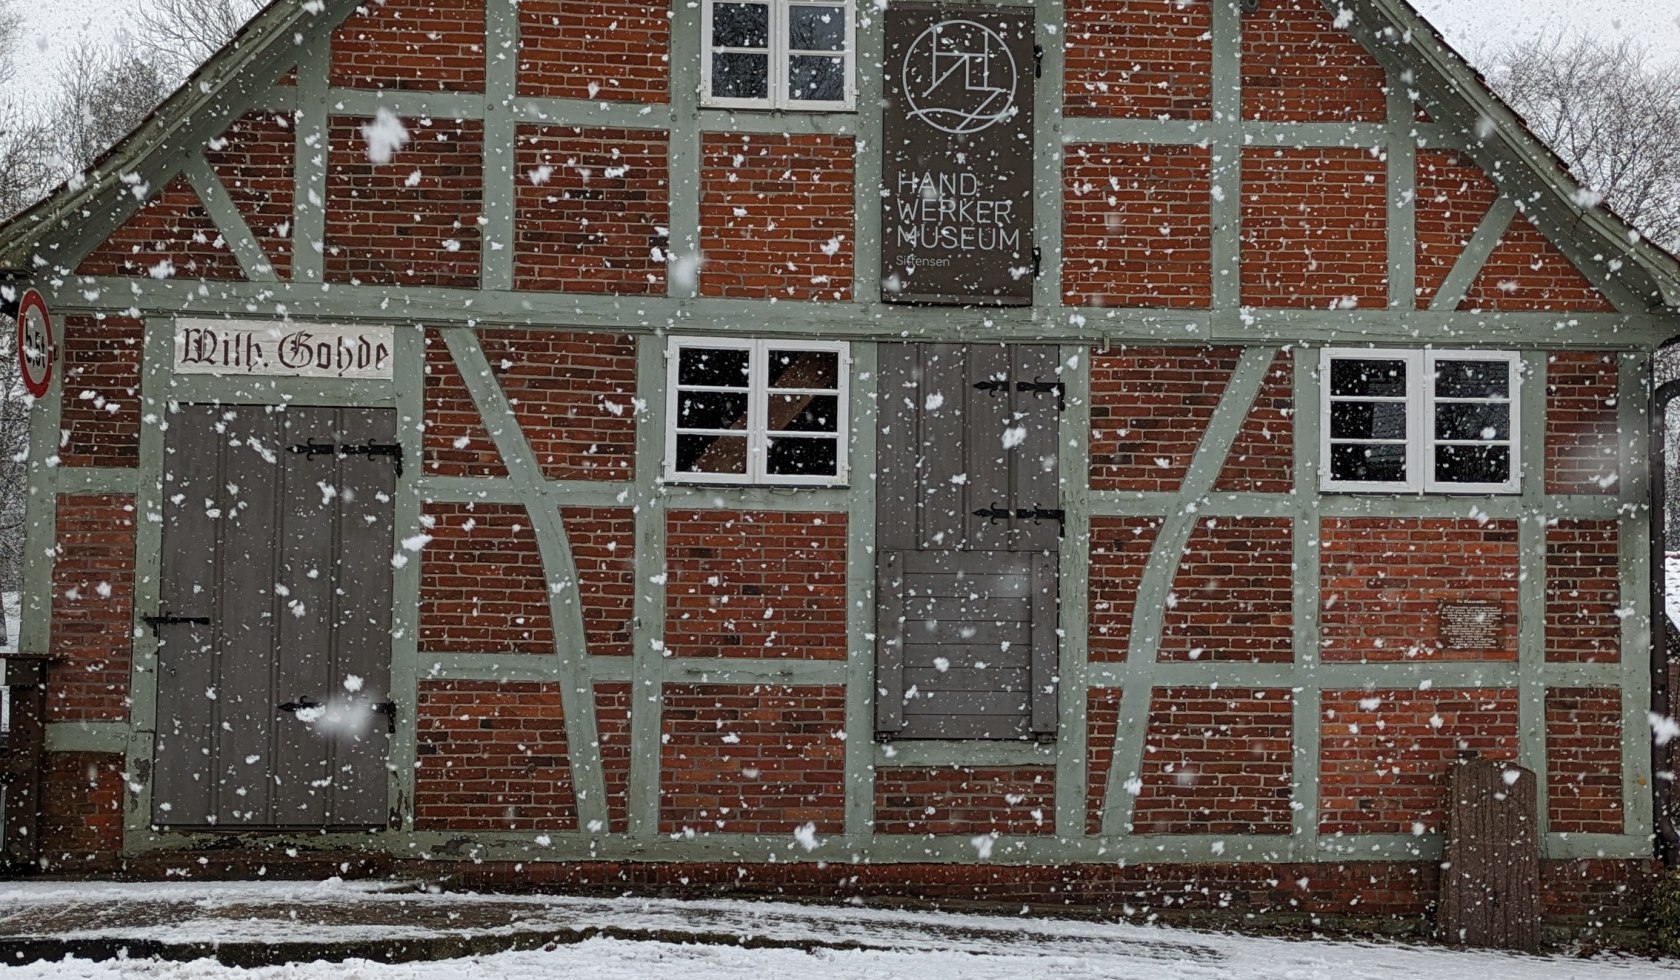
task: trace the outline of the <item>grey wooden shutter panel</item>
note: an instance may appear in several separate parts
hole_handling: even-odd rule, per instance
[[[1060,399],[1053,386],[1059,359],[1055,348],[990,345],[924,344],[880,347],[881,410],[878,469],[877,729],[885,736],[913,738],[1022,738],[1056,731],[1054,684],[1057,647],[1060,488],[1057,467]],[[1022,384],[1045,381],[1043,391]]]

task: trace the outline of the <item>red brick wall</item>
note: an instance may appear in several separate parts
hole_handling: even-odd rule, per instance
[[[1241,428],[1215,486],[1217,492],[1288,493],[1294,485],[1293,421],[1295,412],[1293,400],[1294,351],[1285,349],[1278,353],[1269,369],[1253,405]]]
[[[513,405],[515,415],[546,477],[553,479],[624,481],[634,477],[636,368],[636,343],[633,337],[608,334],[567,333],[533,328],[482,329],[479,337],[492,373]]]
[[[669,220],[669,179],[666,138],[661,132],[550,127],[521,127],[518,138],[516,171],[515,282],[518,289],[625,294],[664,294]]]
[[[483,0],[377,0],[365,3],[332,34],[332,85],[340,87],[421,90],[483,91],[485,68],[485,5]]]
[[[847,515],[704,510],[667,513],[666,651],[669,655],[707,657],[725,656],[841,660],[847,657],[846,561]]]
[[[1123,691],[1118,688],[1094,688],[1088,691],[1087,723],[1086,834],[1096,835],[1101,832],[1105,800],[1118,732],[1118,721]]]
[[[1267,0],[1256,12],[1243,14],[1242,54],[1243,118],[1319,122],[1378,122],[1386,119],[1386,76],[1383,68],[1349,32],[1335,26],[1336,13],[1319,0]]]
[[[1160,518],[1141,518],[1093,517],[1090,524],[1088,654],[1091,661],[1118,662],[1126,660],[1138,589],[1161,523]]]
[[[878,768],[875,777],[875,832],[879,834],[1042,835],[1055,833],[1055,769],[1041,766],[1009,768],[946,767],[942,768]]]
[[[1236,348],[1125,347],[1109,350],[1093,349],[1091,367],[1091,489],[1176,492],[1241,355]]]
[[[577,829],[577,817],[560,690],[555,684],[452,681],[420,684],[418,696],[414,819],[416,829],[525,831]]]
[[[176,279],[243,280],[244,275],[222,236],[185,177],[178,177],[145,203],[131,218],[83,260],[77,270],[78,275]]]
[[[1491,759],[1514,760],[1517,746],[1517,693],[1513,690],[1381,690],[1373,691],[1328,691],[1323,694],[1320,777],[1320,833],[1404,834],[1440,832],[1446,814],[1448,769],[1464,754],[1474,752]]]
[[[1619,527],[1616,521],[1560,520],[1546,530],[1546,660],[1553,662],[1616,662],[1620,660],[1621,625]]]
[[[1388,299],[1386,163],[1361,148],[1282,149],[1246,149],[1243,154],[1242,232],[1245,246],[1242,256],[1242,303],[1258,307],[1382,309]]]
[[[133,497],[114,495],[64,495],[59,497],[56,515],[56,556],[53,565],[51,607],[52,635],[47,704],[47,721],[126,721],[128,714],[133,622],[135,543],[135,515]]]
[[[625,833],[628,829],[628,788],[631,766],[631,684],[616,683],[596,683],[593,688],[599,749],[605,788],[609,833]]]
[[[369,119],[334,115],[331,120],[325,239],[325,270],[328,281],[383,285],[416,285],[471,289],[479,286],[483,155],[483,123],[475,120],[403,119],[410,138],[385,165],[371,162],[362,129]]]
[[[1207,119],[1211,117],[1211,5],[1176,0],[1072,0],[1066,5],[1064,111],[1071,116],[1108,116],[1132,118],[1180,118]]]
[[[577,590],[582,606],[587,648],[591,655],[629,656],[631,652],[631,624],[634,601],[635,513],[630,508],[562,508],[563,519],[579,581]]]
[[[118,866],[123,830],[124,757],[119,754],[76,752],[48,752],[41,773],[42,813],[39,828],[43,870],[62,873],[113,870]]]
[[[1615,308],[1524,215],[1519,214],[1494,250],[1460,308],[1467,310],[1613,312]]]
[[[1548,493],[1613,494],[1620,491],[1620,444],[1618,414],[1618,366],[1616,354],[1594,352],[1559,352],[1549,355],[1547,374],[1546,463],[1546,488]]]
[[[1069,305],[1205,308],[1211,303],[1211,151],[1208,147],[1111,144],[1068,147],[1064,185],[1063,297]]]
[[[1294,577],[1293,522],[1290,518],[1217,519],[1202,520],[1196,526],[1182,556],[1166,610],[1159,660],[1166,661],[1289,663],[1294,659],[1292,617]]]
[[[1417,258],[1416,263],[1417,308],[1428,309],[1477,228],[1498,197],[1497,187],[1477,165],[1454,152],[1420,151],[1417,156],[1416,215]]]
[[[289,279],[293,246],[291,231],[294,218],[293,181],[296,141],[289,115],[253,112],[238,120],[206,149],[205,155],[281,279]]]
[[[649,103],[668,102],[670,7],[637,0],[598,0],[585,4],[560,0],[523,0],[518,6],[520,29],[519,94],[528,96]]]
[[[1518,531],[1515,521],[1360,519],[1325,519],[1321,531],[1321,634],[1325,661],[1510,660],[1517,658]],[[1498,606],[1502,611],[1498,647],[1484,650],[1447,649],[1441,626],[1442,603]]]
[[[1617,834],[1624,833],[1622,735],[1622,710],[1620,693],[1614,689],[1556,689],[1546,692],[1549,828],[1552,833],[1596,833]]]
[[[821,835],[844,830],[844,742],[846,702],[843,686],[789,687],[736,685],[668,684],[663,689],[663,745],[661,753],[660,832],[756,833],[791,836],[795,829],[812,823]]]
[[[1288,690],[1258,690],[1160,689],[1153,694],[1139,793],[1133,813],[1133,832],[1144,834],[1289,834],[1292,828],[1292,696]]]
[[[527,511],[520,505],[428,503],[423,510],[431,539],[421,550],[420,647],[424,652],[552,653],[554,648],[547,586],[534,529]]]
[[[425,471],[431,475],[485,477],[506,476],[506,471],[476,404],[467,389],[443,337],[436,331],[427,331],[425,342],[424,420],[423,449]]]
[[[138,465],[140,421],[139,388],[143,341],[143,323],[139,318],[70,316],[56,323],[62,355],[63,387],[58,465],[131,468]]]
[[[850,300],[854,242],[853,138],[826,135],[706,134],[702,135],[701,242],[704,259],[700,273],[700,293],[706,296],[758,299]]]

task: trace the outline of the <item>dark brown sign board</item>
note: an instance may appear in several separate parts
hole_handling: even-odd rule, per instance
[[[961,305],[1031,305],[1036,271],[1033,234],[1034,129],[1033,118],[1035,67],[1034,16],[1032,7],[964,6],[892,3],[885,11],[885,75],[882,262],[883,302]]]

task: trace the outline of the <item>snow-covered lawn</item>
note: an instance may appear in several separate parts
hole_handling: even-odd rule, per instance
[[[0,968],[2,978],[194,978],[385,980],[620,978],[680,978],[684,980],[994,980],[1114,978],[1118,980],[1619,980],[1680,977],[1680,966],[1623,958],[1537,958],[1380,944],[1249,938],[1160,928],[1031,917],[989,916],[721,900],[696,901],[420,893],[359,883],[134,884],[10,882],[0,887],[0,944],[10,935],[145,939],[173,944],[208,941],[277,943],[351,941],[423,936],[563,935],[603,928],[660,938],[596,938],[539,949],[444,961],[389,965],[362,960],[315,962],[239,970],[205,959],[182,963],[137,959],[97,962],[73,959]],[[812,949],[742,947],[752,943],[808,943]],[[681,942],[684,934],[710,937],[708,944]]]

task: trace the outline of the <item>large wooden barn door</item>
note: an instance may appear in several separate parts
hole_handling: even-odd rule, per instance
[[[391,410],[184,406],[170,417],[164,466],[163,547],[159,610],[148,621],[160,641],[152,820],[165,827],[239,829],[384,827],[388,820],[386,756],[396,710],[389,700],[394,494],[401,459]]]
[[[1058,465],[1058,429],[1063,400],[1056,347],[898,343],[881,346],[877,542],[877,730],[884,737],[1010,739],[1052,736],[1056,730],[1055,680],[1059,594],[1058,563],[1062,525]]]

